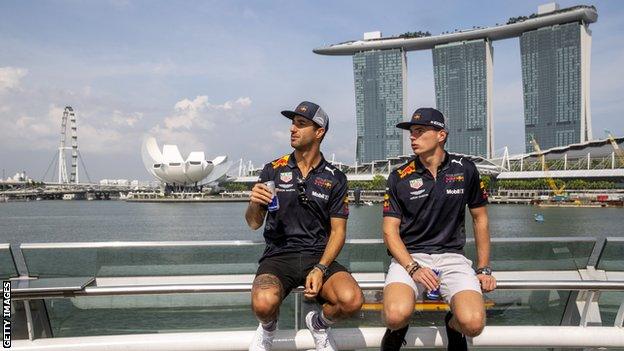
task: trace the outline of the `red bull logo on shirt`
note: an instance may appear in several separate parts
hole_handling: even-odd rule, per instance
[[[411,174],[415,172],[416,170],[415,162],[413,161],[409,163],[405,168],[398,170],[398,174],[401,179],[402,179]]]
[[[462,174],[449,174],[451,175],[446,175],[444,179],[446,184],[447,183],[462,182],[464,181],[464,175]]]
[[[329,180],[322,178],[317,178],[314,180],[314,184],[321,187],[328,189],[330,189],[332,186],[332,182]]]
[[[286,155],[272,162],[272,166],[274,170],[275,169],[286,166],[288,164],[289,156],[291,155]]]

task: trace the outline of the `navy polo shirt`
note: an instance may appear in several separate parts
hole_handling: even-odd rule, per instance
[[[465,207],[474,208],[488,204],[487,194],[476,167],[473,162],[463,157],[446,153],[445,159],[439,167],[436,178],[424,167],[417,156],[395,170],[389,175],[383,207],[383,216],[389,216],[401,219],[400,230],[400,235],[409,253],[462,253],[465,242]]]
[[[347,218],[349,213],[348,204],[348,189],[347,178],[342,172],[326,161],[321,154],[321,162],[310,171],[305,179],[297,165],[294,153],[284,156],[265,165],[259,177],[259,182],[274,181],[279,202],[279,210],[272,212],[267,212],[264,234],[265,241],[267,245],[261,260],[267,257],[293,252],[321,256],[325,249],[330,232],[330,217]],[[305,185],[304,189],[310,205],[306,206],[299,201],[298,194],[301,188],[297,184],[300,179]]]

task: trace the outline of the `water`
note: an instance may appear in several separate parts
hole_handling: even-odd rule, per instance
[[[68,242],[129,241],[262,240],[262,230],[253,231],[248,228],[243,217],[247,203],[156,204],[113,201],[34,201],[28,202],[0,203],[0,243]],[[72,336],[215,330],[252,330],[258,325],[249,307],[249,292],[225,295],[217,294],[177,294],[162,296],[124,296],[111,299],[104,297],[85,297],[46,300],[46,307],[55,336]],[[539,208],[521,205],[489,205],[491,237],[587,236],[592,237],[621,236],[624,223],[624,209],[612,208]],[[497,290],[485,298],[495,302],[495,306],[488,310],[488,325],[558,325],[571,293],[564,291],[513,291]],[[381,238],[381,206],[352,207],[348,227],[348,239]],[[600,302],[603,321],[612,325],[624,292],[603,293]],[[340,323],[342,327],[367,326],[379,327],[384,326],[378,311],[363,311],[356,316]],[[443,313],[438,312],[415,312],[410,325],[441,325]],[[282,328],[293,328],[295,315],[293,294],[282,305],[280,321]],[[543,213],[544,222],[535,222],[534,213]],[[467,225],[468,237],[472,237],[472,225]]]
[[[0,204],[0,241],[13,244],[39,242],[145,241],[242,240],[262,240],[262,230],[251,231],[243,218],[247,203],[206,203],[184,204],[130,203],[119,201],[32,201]],[[587,236],[592,237],[621,236],[624,225],[624,208],[539,208],[522,205],[488,205],[491,237]],[[349,239],[372,238],[381,238],[381,205],[351,207],[347,234]],[[472,237],[472,226],[467,212],[467,236]],[[544,215],[544,222],[536,222],[533,215],[538,212]]]

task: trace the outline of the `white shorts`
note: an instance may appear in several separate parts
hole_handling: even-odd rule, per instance
[[[460,254],[452,253],[434,254],[416,253],[411,255],[414,260],[418,262],[421,266],[439,270],[441,272],[440,277],[440,292],[445,301],[449,303],[454,295],[460,291],[469,290],[475,291],[481,293],[480,284],[472,267],[472,261]],[[414,290],[417,299],[426,289],[423,285],[414,281],[403,267],[392,257],[385,281],[385,286],[391,283],[403,283],[409,286]]]

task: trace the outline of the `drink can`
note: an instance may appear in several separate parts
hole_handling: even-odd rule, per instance
[[[276,192],[275,182],[273,181],[268,181],[264,183],[267,187],[268,187],[272,194],[272,199],[270,203],[268,205],[268,210],[269,212],[273,212],[279,210],[279,201]]]
[[[430,291],[426,293],[426,298],[430,300],[439,300],[441,297],[439,286],[437,289]],[[436,269],[432,269],[438,278],[440,277],[440,270]]]

